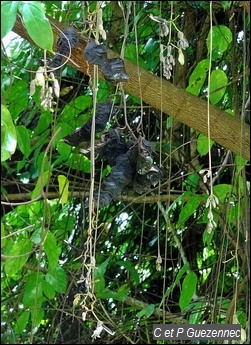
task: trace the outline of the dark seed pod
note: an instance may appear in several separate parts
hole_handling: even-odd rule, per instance
[[[101,65],[101,71],[108,82],[116,83],[123,82],[127,81],[129,79],[129,75],[127,74],[125,69],[124,62],[121,58],[115,58],[113,59],[108,59],[105,63]]]
[[[108,121],[111,114],[112,108],[112,103],[109,99],[104,103],[99,103],[96,105],[95,122],[95,132],[99,132],[105,129],[106,126]],[[91,139],[92,119],[94,118],[92,118],[89,120],[82,126],[69,135],[65,137],[64,136],[64,141],[67,141],[69,145],[74,146],[78,146],[81,142],[85,141],[89,141]]]
[[[96,44],[95,41],[90,41],[86,47],[84,51],[84,54],[87,61],[93,64],[100,65],[105,63],[107,59],[107,47],[103,44]]]

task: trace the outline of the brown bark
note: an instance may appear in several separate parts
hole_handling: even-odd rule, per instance
[[[208,134],[208,126],[207,124],[208,110],[207,102],[197,97],[190,94],[184,90],[157,76],[145,69],[126,59],[125,60],[126,70],[130,77],[129,81],[124,83],[123,86],[125,91],[137,97],[141,97],[144,102],[150,105],[154,108],[161,110],[166,114],[194,129],[206,135]],[[210,128],[211,138],[220,145],[238,155],[250,160],[250,126],[245,123],[242,123],[238,114],[232,116],[210,104]],[[87,40],[84,35],[80,35],[80,43],[78,47],[72,51],[71,59],[79,66],[76,68],[86,74],[92,74],[94,67],[85,60],[83,53]],[[31,42],[31,40],[19,17],[13,29],[14,32]],[[50,18],[56,42],[59,36],[59,32],[57,28],[64,29],[62,24]],[[114,56],[113,52],[109,51],[110,56]],[[75,69],[76,65],[69,62]],[[103,78],[101,72],[99,77]]]

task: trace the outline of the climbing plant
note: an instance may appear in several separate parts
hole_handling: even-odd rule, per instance
[[[250,27],[249,3],[232,1],[213,2],[209,1],[55,1],[1,1],[2,72],[1,127],[1,148],[2,182],[1,186],[2,310],[1,339],[3,344],[22,343],[133,343],[152,344],[152,324],[241,324],[242,342],[249,341],[249,200],[250,186],[249,163],[250,158],[249,113],[250,92],[249,59]]]

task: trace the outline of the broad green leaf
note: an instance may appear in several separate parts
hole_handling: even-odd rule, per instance
[[[1,39],[5,37],[12,29],[14,25],[16,20],[17,12],[19,5],[22,2],[20,1],[1,1]]]
[[[50,172],[49,171],[45,171],[42,176],[38,177],[40,178],[38,179],[35,187],[31,194],[31,198],[34,199],[38,197],[41,193],[42,188],[46,185],[48,181],[50,176]]]
[[[44,317],[44,309],[40,307],[37,306],[35,302],[35,307],[34,305],[31,309],[31,313],[32,325],[34,325],[34,327],[40,326],[39,325],[40,323]]]
[[[43,294],[42,283],[43,279],[44,281],[44,274],[41,272],[35,272],[30,275],[30,276],[28,280],[24,286],[24,291],[23,302],[24,306],[29,307],[34,307],[35,303],[38,309],[42,304],[44,300]]]
[[[29,35],[36,44],[41,48],[49,51],[53,53],[53,41],[54,41],[52,29],[48,19],[46,17],[43,9],[39,1],[28,1],[27,2],[23,2],[19,8],[24,24],[25,28],[26,28]]]
[[[197,149],[198,153],[202,156],[205,155],[209,152],[209,148],[211,149],[214,143],[214,141],[212,140],[210,140],[210,147],[209,145],[209,141],[208,137],[203,134],[199,134],[198,138],[197,139]]]
[[[242,157],[237,155],[235,158],[236,169],[237,173],[241,171],[244,168],[248,161]]]
[[[46,238],[44,244],[44,250],[48,259],[49,267],[52,271],[57,267],[60,253],[60,249],[57,245],[56,239],[52,232],[48,231],[47,235],[46,233]]]
[[[138,272],[132,264],[131,262],[127,261],[117,261],[116,264],[122,266],[124,266],[130,273],[133,279],[134,285],[138,285],[140,282],[139,274]]]
[[[228,79],[224,71],[218,69],[213,71],[212,70],[210,81],[210,94],[209,98],[211,103],[215,105],[216,104],[221,100],[225,93],[226,87],[226,85],[228,81]],[[217,90],[219,91],[214,91]]]
[[[83,95],[78,97],[66,104],[58,119],[59,120],[63,122],[67,122],[71,123],[75,116],[82,112],[88,108],[91,107],[92,103],[92,98],[87,95]],[[87,115],[86,122],[90,116],[91,115]]]
[[[184,279],[183,283],[182,284],[182,289],[179,301],[179,305],[181,309],[181,311],[183,311],[187,308],[193,297],[196,291],[197,281],[197,275],[193,272],[191,272],[187,274],[187,275]]]
[[[28,107],[29,107],[28,88],[28,83],[24,80],[20,80],[16,82],[11,86],[11,92],[8,93],[6,99],[6,103],[10,105],[8,107],[12,117],[13,121],[17,120],[19,116],[20,113],[24,111],[26,112]]]
[[[17,142],[17,138],[16,129],[13,123],[12,118],[9,111],[5,105],[1,104],[1,162],[5,161],[10,158],[15,151],[16,149]]]
[[[83,171],[87,173],[90,173],[91,169],[91,163],[89,159],[85,156],[82,154],[72,153],[67,162],[68,165],[73,169],[79,170]]]
[[[149,305],[136,314],[136,317],[140,318],[144,316],[147,318],[151,316],[155,309],[155,305],[153,304],[149,304]]]
[[[125,51],[125,58],[126,58],[131,61],[135,63],[135,64],[139,64],[141,66],[146,68],[146,62],[139,56],[138,55],[137,51],[136,46],[135,44],[129,43],[130,44],[126,44]]]
[[[44,111],[46,112],[42,112],[40,116],[39,115],[39,120],[37,125],[34,131],[34,136],[36,136],[40,134],[46,130],[51,125],[52,121],[52,113],[48,111]]]
[[[10,251],[9,250],[8,256],[13,256],[13,258],[10,258],[6,260],[5,265],[5,271],[7,275],[11,276],[17,273],[23,266],[27,261],[31,253],[32,245],[32,243],[30,239],[19,239],[13,246]]]
[[[70,156],[72,151],[72,147],[66,143],[62,142],[58,142],[57,146],[57,150],[60,155],[63,161],[64,160],[68,160]],[[54,164],[55,166],[55,163]]]
[[[214,194],[218,197],[219,201],[219,203],[224,204],[226,198],[230,197],[232,191],[232,187],[233,188],[231,184],[219,184],[215,186],[214,185],[213,190]]]
[[[31,152],[30,148],[30,137],[29,132],[26,128],[25,126],[18,126],[16,127],[17,135],[17,140],[18,146],[20,150],[27,159],[30,154]]]
[[[16,334],[22,334],[28,322],[30,315],[30,311],[23,311],[19,317],[18,318],[14,326],[15,335]]]
[[[227,49],[232,40],[232,33],[229,28],[223,25],[218,25],[220,26],[213,26],[212,29],[212,58],[216,60],[216,59],[221,58],[223,54]],[[206,41],[207,45],[208,53],[210,52],[211,38],[211,32],[210,30]]]
[[[196,210],[200,204],[201,197],[199,196],[201,195],[193,195],[195,196],[191,196],[184,206],[183,206],[181,211],[179,217],[177,225],[180,226],[192,215],[193,215]]]
[[[202,87],[204,84],[208,74],[209,68],[209,59],[204,59],[198,63],[189,78],[189,84],[186,89],[186,91],[196,96],[198,96],[200,92]]]
[[[51,270],[46,274],[45,278],[48,283],[51,284],[56,292],[63,293],[66,291],[66,287],[67,281],[65,272],[61,266],[57,266],[55,270],[51,271]]]
[[[30,238],[31,240],[34,244],[38,244],[41,243],[42,239],[41,234],[42,234],[42,230],[43,229],[39,228],[33,232]]]
[[[43,292],[47,298],[52,299],[55,297],[55,291],[53,287],[54,286],[50,284],[45,280],[42,282]]]
[[[63,175],[58,175],[59,190],[60,198],[60,203],[63,205],[67,202],[69,194],[69,182],[67,178]]]
[[[211,243],[214,235],[214,231],[208,232],[207,228],[203,233],[203,243],[205,246],[209,246]],[[208,218],[207,217],[206,222],[208,222]]]

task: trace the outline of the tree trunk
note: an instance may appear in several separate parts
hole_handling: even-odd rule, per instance
[[[125,91],[141,99],[146,103],[179,121],[207,136],[208,132],[208,107],[207,102],[195,96],[176,86],[164,79],[157,76],[145,69],[126,59],[125,60],[125,67],[130,79],[122,85]],[[212,105],[209,106],[210,122],[210,134],[212,139],[220,145],[238,155],[250,160],[250,126],[245,123],[241,122],[239,114],[232,116]],[[87,39],[84,35],[80,35],[80,43],[78,47],[72,50],[72,54],[71,59],[75,64],[69,61],[69,64],[86,74],[93,75],[93,66],[86,61],[84,57],[83,51],[87,43]],[[12,31],[31,42],[32,41],[23,25],[19,16]],[[59,36],[59,29],[64,30],[63,24],[47,17],[51,21],[56,43]],[[114,57],[116,54],[109,50],[109,57]],[[99,77],[103,78],[101,72]]]

